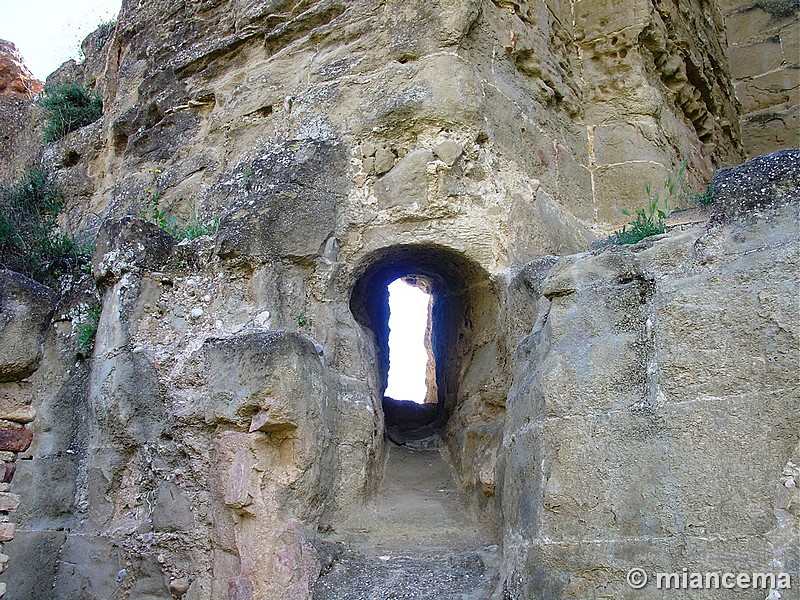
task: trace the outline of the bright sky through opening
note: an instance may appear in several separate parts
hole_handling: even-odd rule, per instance
[[[388,384],[385,395],[398,400],[412,400],[418,403],[423,403],[427,392],[426,380],[427,352],[425,346],[425,333],[427,328],[429,295],[417,287],[408,284],[398,278],[388,286],[390,314],[389,319],[389,343],[390,363],[388,377]]]
[[[102,23],[116,18],[121,6],[121,0],[0,0],[0,38],[11,42],[17,46],[27,66],[35,77],[43,81],[63,63],[72,58],[79,58],[81,41]]]

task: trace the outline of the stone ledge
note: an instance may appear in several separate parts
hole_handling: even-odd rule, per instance
[[[10,383],[0,384],[0,420],[6,420],[25,424],[33,421],[36,413],[32,406],[33,398],[33,393],[31,383],[24,381]]]

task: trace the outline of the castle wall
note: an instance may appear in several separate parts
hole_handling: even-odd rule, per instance
[[[604,528],[625,544],[638,534],[662,538],[654,519],[682,518],[697,508],[680,489],[669,511],[654,510],[658,486],[640,501],[621,474],[597,503],[603,515],[589,525],[576,521],[594,498],[587,478],[619,467],[584,468],[570,448],[591,446],[598,414],[646,430],[655,409],[677,413],[675,432],[609,440],[585,460],[602,463],[602,454],[622,462],[645,446],[653,465],[670,434],[682,443],[694,429],[676,389],[676,406],[629,410],[640,398],[661,402],[657,385],[677,387],[684,346],[668,321],[685,288],[698,295],[693,269],[710,274],[716,254],[686,258],[697,241],[726,246],[734,228],[664,240],[649,249],[584,255],[592,241],[620,227],[646,201],[645,185],[658,188],[683,159],[688,160],[687,185],[698,185],[719,167],[740,162],[741,146],[722,40],[721,14],[692,2],[576,0],[389,2],[153,1],[124,3],[115,31],[83,65],[67,64],[51,80],[78,77],[104,94],[104,118],[45,147],[41,157],[67,195],[62,227],[98,235],[90,273],[58,281],[60,302],[43,342],[42,366],[28,379],[36,394],[33,444],[20,464],[14,488],[23,500],[10,576],[13,597],[106,598],[114,593],[139,598],[307,598],[323,562],[311,542],[372,495],[382,475],[385,453],[377,336],[352,312],[353,289],[374,260],[406,247],[437,274],[464,269],[448,280],[467,309],[455,315],[447,360],[447,447],[468,503],[504,535],[506,590],[520,598],[588,589],[564,587],[560,550],[578,548],[570,574],[597,563],[590,541]],[[209,235],[176,244],[154,215],[153,204],[177,223],[219,220]],[[76,324],[92,303],[103,308],[91,354],[78,350]],[[778,456],[786,464],[788,429],[782,428],[757,481],[773,482]],[[718,259],[726,278],[748,277],[760,267],[722,268],[752,248],[744,246]],[[621,502],[627,511],[656,514],[623,531],[611,521]],[[581,497],[556,490],[559,479],[585,482]],[[649,564],[674,562],[682,556],[665,545]],[[676,362],[660,375],[650,367],[660,352]],[[45,558],[41,578],[31,571],[35,551]],[[704,396],[698,401],[712,420],[722,417]],[[541,479],[535,460],[545,461],[554,484]],[[612,363],[592,366],[589,352],[599,352]],[[718,294],[731,299],[737,290],[723,281]],[[728,408],[741,400],[733,390],[720,401]],[[714,453],[730,446],[703,438]],[[547,537],[561,542],[533,552]],[[701,382],[723,385],[713,373]]]
[[[724,16],[727,35],[727,50],[737,98],[740,103],[740,116],[743,142],[748,157],[800,145],[800,116],[800,29],[798,25],[798,7],[795,1],[742,1],[724,0],[720,4]]]

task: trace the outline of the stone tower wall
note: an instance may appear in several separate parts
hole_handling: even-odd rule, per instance
[[[633,487],[617,472],[610,490],[627,495],[624,515],[613,497],[592,493],[588,480],[613,468],[584,469],[584,463],[642,455],[644,473],[657,468],[668,444],[690,450],[695,421],[681,412],[666,433],[659,421],[683,411],[684,298],[710,291],[733,299],[739,274],[749,278],[776,256],[783,260],[764,297],[748,287],[748,308],[755,333],[773,331],[782,345],[774,370],[787,373],[796,326],[782,303],[796,289],[778,283],[796,271],[796,256],[774,236],[796,213],[780,202],[774,220],[734,221],[626,251],[587,252],[590,244],[628,221],[622,209],[635,210],[686,159],[688,186],[700,186],[717,168],[740,162],[739,124],[723,44],[723,19],[715,4],[695,1],[497,0],[255,2],[251,0],[125,1],[114,32],[83,65],[66,64],[50,80],[79,79],[104,96],[104,118],[42,148],[40,158],[67,195],[61,227],[97,237],[90,272],[58,279],[58,304],[41,344],[41,367],[25,381],[34,398],[33,443],[19,462],[13,490],[22,497],[11,565],[25,565],[7,575],[18,597],[154,598],[215,598],[308,598],[322,561],[312,543],[353,508],[369,500],[381,478],[385,456],[379,295],[369,289],[393,274],[426,276],[442,290],[442,305],[433,309],[446,327],[434,344],[443,357],[439,389],[449,416],[445,440],[463,494],[503,538],[506,591],[514,599],[589,593],[595,572],[616,574],[630,559],[608,566],[595,552],[598,529],[607,528],[627,557],[635,537],[657,545],[647,565],[678,563],[685,542],[700,543],[693,529],[668,524],[696,509],[685,486],[706,471],[702,462],[652,488]],[[769,421],[755,442],[763,441],[783,404],[753,388],[728,388],[718,404],[702,395],[721,382],[701,356],[697,403],[714,423],[732,406],[769,401]],[[777,481],[791,454],[792,413],[759,468],[758,485]],[[153,204],[178,223],[219,218],[211,235],[177,243],[153,215]],[[78,352],[75,323],[95,303],[102,309],[92,353]],[[735,310],[720,300],[698,316],[706,324],[716,305],[724,307],[717,334],[724,342]],[[761,495],[751,537],[765,548],[766,506]],[[602,412],[628,434],[615,437],[589,421]],[[27,154],[10,154],[6,172],[20,172]],[[769,249],[751,253],[748,226]],[[767,334],[752,349],[752,360],[766,357]],[[702,442],[720,454],[732,447],[711,437]],[[776,183],[776,190],[797,189],[790,176]],[[675,498],[663,511],[656,502],[667,491]],[[576,551],[564,576],[562,554]],[[736,262],[752,253],[756,268]],[[739,470],[724,483],[741,483]],[[772,548],[752,560],[760,566]],[[598,355],[612,362],[596,368]]]
[[[800,146],[800,45],[799,4],[790,0],[746,1],[725,0],[720,3],[726,26],[729,59],[737,97],[740,103],[742,138],[747,155],[751,157],[785,148]]]

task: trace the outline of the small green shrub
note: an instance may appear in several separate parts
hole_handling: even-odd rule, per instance
[[[177,219],[174,217],[168,217],[166,213],[160,206],[161,192],[148,188],[145,191],[146,195],[145,208],[141,213],[142,218],[149,220],[160,228],[174,237],[177,231]]]
[[[620,244],[633,244],[647,237],[664,233],[666,229],[664,220],[671,211],[682,210],[681,201],[686,199],[691,204],[702,206],[707,206],[714,203],[712,183],[708,183],[704,191],[700,193],[689,194],[683,191],[683,181],[689,161],[683,160],[678,166],[675,176],[666,177],[663,184],[663,190],[653,192],[650,186],[646,185],[646,191],[648,203],[646,208],[636,210],[636,219],[623,226],[622,230],[616,231],[613,240]],[[630,216],[630,211],[622,210],[623,214]]]
[[[106,42],[110,39],[116,27],[117,23],[116,19],[112,19],[108,21],[101,22],[97,29],[97,36],[95,40],[95,48],[99,50],[104,46]]]
[[[100,315],[102,310],[100,305],[94,305],[89,310],[86,317],[86,320],[75,325],[75,330],[77,342],[77,348],[79,353],[84,356],[89,356],[93,348],[95,336],[97,331]]]
[[[160,194],[148,190],[147,208],[142,213],[143,218],[147,219],[166,232],[177,241],[188,240],[193,240],[202,236],[215,234],[219,225],[219,218],[215,217],[204,221],[193,208],[191,218],[183,225],[179,225],[176,217],[169,217],[159,204]]]
[[[638,209],[636,213],[636,219],[623,227],[623,229],[615,232],[616,241],[620,244],[634,244],[647,237],[664,233],[665,227],[664,218],[666,217],[666,213],[658,207],[658,199],[651,196],[650,201],[646,209]],[[631,216],[627,210],[623,210],[623,214]]]
[[[63,205],[61,194],[43,169],[29,169],[16,183],[9,186],[0,186],[0,266],[23,273],[41,281],[48,275],[64,270],[71,270],[79,266],[83,253],[73,237],[58,232],[56,218]]]
[[[713,191],[713,187],[712,183],[707,183],[704,191],[700,193],[690,194],[689,197],[690,202],[696,205],[701,206],[709,206],[714,204]]]
[[[178,241],[195,239],[205,235],[212,235],[217,232],[219,225],[219,216],[203,220],[194,207],[188,221],[182,226],[178,224],[177,218],[168,216],[166,212],[160,206],[161,193],[157,188],[159,169],[153,169],[153,187],[146,189],[145,209],[141,211],[141,216],[156,225]]]
[[[300,315],[297,320],[299,328],[300,327],[306,327],[310,325],[310,321],[308,317],[304,315]]]
[[[207,235],[214,235],[218,231],[219,225],[219,218],[215,217],[207,221],[203,221],[194,213],[189,222],[177,231],[176,239],[181,240],[192,240]]]
[[[664,203],[664,211],[666,215],[673,211],[681,208],[681,200],[683,196],[683,181],[686,171],[688,165],[688,161],[684,159],[679,164],[675,176],[667,176],[664,181],[663,186],[665,194],[663,199]],[[649,201],[655,200],[657,205],[659,201],[659,191],[652,194],[648,185],[647,192]],[[674,204],[670,208],[670,200]]]
[[[45,96],[40,102],[44,109],[47,121],[45,127],[44,136],[45,142],[52,142],[79,128],[89,124],[100,118],[102,114],[102,101],[96,92],[91,92],[75,83],[67,83],[48,87],[45,91]]]

